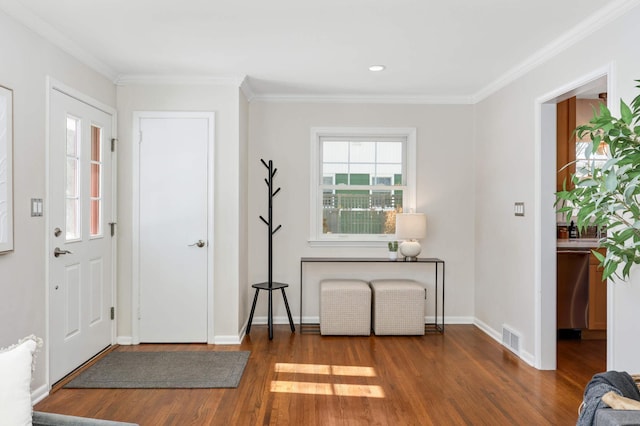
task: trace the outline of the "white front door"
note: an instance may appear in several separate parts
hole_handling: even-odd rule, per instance
[[[48,229],[49,295],[50,383],[54,383],[78,367],[112,343],[112,254],[113,242],[109,222],[112,222],[112,115],[52,88],[50,92],[49,169],[49,203],[50,217]]]
[[[145,116],[137,115],[134,119],[139,138],[138,179],[139,218],[138,227],[139,323],[139,341],[144,342],[208,342],[209,309],[212,295],[208,283],[208,264],[212,254],[209,238],[209,161],[213,135],[213,116],[199,115],[149,113]]]

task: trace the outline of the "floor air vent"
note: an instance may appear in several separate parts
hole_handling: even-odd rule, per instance
[[[520,351],[520,335],[505,325],[503,325],[502,334],[502,344],[514,353],[519,355]]]

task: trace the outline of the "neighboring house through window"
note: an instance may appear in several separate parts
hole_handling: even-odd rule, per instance
[[[363,243],[393,240],[395,233],[395,214],[415,208],[415,174],[416,128],[311,128],[311,141],[310,242],[343,242]]]

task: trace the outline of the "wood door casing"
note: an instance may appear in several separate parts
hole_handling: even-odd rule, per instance
[[[557,191],[562,191],[564,183],[566,181],[566,189],[572,189],[571,177],[575,172],[575,163],[576,156],[575,137],[573,133],[576,127],[576,98],[572,97],[557,104],[556,142],[557,154],[556,160],[557,166]]]

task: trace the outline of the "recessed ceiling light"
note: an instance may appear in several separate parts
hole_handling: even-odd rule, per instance
[[[370,71],[377,72],[385,70],[386,67],[383,65],[371,65],[369,68]]]

